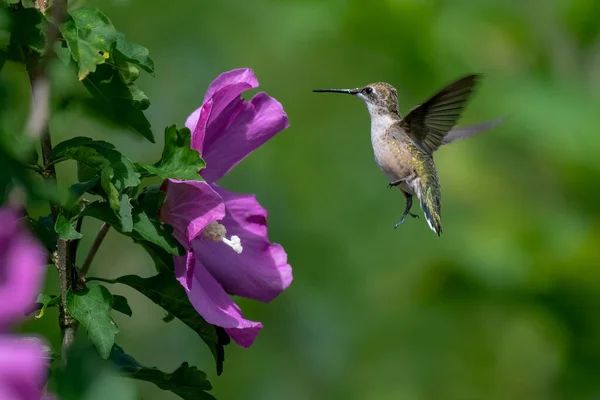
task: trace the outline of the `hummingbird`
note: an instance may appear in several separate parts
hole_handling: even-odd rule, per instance
[[[389,83],[381,82],[372,83],[360,88],[348,89],[318,89],[313,92],[328,92],[349,94],[361,98],[367,106],[371,121],[371,140],[376,163],[389,182],[388,187],[399,187],[406,200],[404,212],[394,228],[400,226],[408,215],[418,219],[418,215],[411,212],[413,195],[416,195],[429,227],[439,236],[442,232],[441,215],[441,192],[439,180],[432,154],[441,146],[482,132],[500,124],[504,118],[452,130],[482,75],[472,74],[455,81],[442,89],[423,103],[412,108],[404,118],[400,115],[397,90]]]

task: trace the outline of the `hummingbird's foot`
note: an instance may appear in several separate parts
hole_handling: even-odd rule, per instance
[[[407,179],[400,179],[393,182],[391,182],[388,184],[388,188],[391,189],[393,187],[398,185],[406,180]]]
[[[404,222],[407,215],[409,215],[413,218],[419,218],[419,216],[407,210],[405,210],[400,220],[395,224],[394,229],[396,229]]]
[[[418,215],[411,212],[410,211],[412,207],[412,195],[406,192],[402,191],[406,198],[406,206],[401,218],[395,226],[394,229],[398,228],[405,220],[406,216],[409,215],[413,218],[419,218],[419,216]]]

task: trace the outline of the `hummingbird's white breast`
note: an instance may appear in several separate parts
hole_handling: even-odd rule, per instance
[[[386,176],[390,182],[396,180],[392,170],[386,167],[389,164],[391,155],[390,152],[389,140],[386,136],[386,133],[389,129],[397,120],[386,113],[379,113],[373,112],[371,116],[371,139],[375,160],[379,168]],[[373,111],[370,108],[369,111]]]

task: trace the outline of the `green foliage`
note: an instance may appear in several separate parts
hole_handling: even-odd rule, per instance
[[[131,42],[126,39],[125,35],[118,31],[116,49],[117,58],[121,59],[127,62],[129,66],[134,65],[143,69],[152,75],[154,75],[154,63],[149,56],[149,51],[144,47]]]
[[[144,208],[138,204],[132,211],[132,230],[127,232],[124,228],[122,219],[114,213],[114,212],[106,202],[93,202],[86,207],[82,213],[83,216],[90,216],[105,222],[112,226],[121,233],[132,238],[137,242],[149,242],[155,244],[169,253],[175,255],[182,255],[185,251],[173,236],[171,227],[163,223],[158,219],[157,214],[148,214]]]
[[[96,101],[93,102],[89,105],[100,107],[98,111],[103,113],[110,117],[119,123],[129,127],[140,133],[149,140],[154,143],[154,137],[150,128],[150,124],[145,117],[142,111],[148,108],[150,104],[148,97],[131,80],[131,75],[127,75],[127,82],[125,82],[121,72],[131,70],[117,69],[109,65],[98,66],[98,70],[93,74],[84,79],[83,84],[94,97]]]
[[[72,210],[87,192],[91,191],[100,181],[100,176],[95,176],[87,181],[81,182],[74,184],[69,187],[68,198],[64,206],[66,210]],[[78,164],[78,169],[82,169],[86,164]]]
[[[217,373],[221,374],[223,369],[224,355],[223,345],[228,343],[229,338],[218,335],[216,327],[208,323],[201,317],[190,303],[185,290],[175,278],[172,272],[162,272],[150,278],[143,278],[136,275],[128,275],[110,280],[97,278],[93,278],[108,283],[118,283],[126,285],[138,291],[168,312],[180,320],[198,334],[210,349],[215,359],[217,367]],[[158,257],[158,263],[162,263],[165,257]],[[150,253],[155,259],[157,253]]]
[[[62,400],[139,400],[134,384],[131,380],[114,378],[118,371],[112,362],[99,357],[96,351],[87,345],[90,342],[76,341],[67,354],[66,363],[53,363],[53,368],[49,379],[48,390]]]
[[[105,359],[109,357],[114,341],[115,335],[120,331],[110,314],[113,302],[113,297],[109,291],[104,286],[98,285],[91,285],[77,292],[69,291],[67,298],[67,311],[86,329],[88,337],[96,347],[101,357]]]
[[[113,302],[112,306],[113,310],[120,312],[131,317],[132,315],[132,311],[129,305],[126,297],[119,295],[113,295]]]
[[[9,50],[7,55],[10,60],[24,62],[26,57],[38,57],[43,56],[46,44],[45,34],[47,27],[47,22],[39,11],[34,8],[16,8],[13,13],[13,17]]]
[[[65,39],[65,45],[56,47],[60,59],[68,63],[72,60],[76,66],[79,79],[95,98],[87,104],[98,113],[136,131],[152,142],[154,138],[148,121],[142,111],[149,107],[150,101],[141,89],[133,83],[139,76],[138,67],[154,75],[154,64],[147,49],[127,40],[124,34],[116,30],[106,15],[97,9],[81,8],[71,12],[68,21],[61,25],[60,29]]]
[[[125,232],[131,232],[132,227],[131,208],[128,195],[122,192],[126,189],[135,187],[140,184],[140,175],[131,161],[115,149],[113,145],[103,141],[95,141],[91,139],[82,137],[75,137],[59,144],[54,148],[51,159],[54,164],[67,159],[77,160],[79,167],[83,166],[88,174],[93,171],[100,175],[100,182],[111,208],[119,213],[122,222],[121,229]],[[83,186],[88,190],[93,186],[93,178]]]
[[[205,373],[184,363],[170,373],[142,366],[114,343],[119,329],[111,315],[113,310],[131,317],[133,313],[126,297],[111,294],[105,286],[91,284],[80,288],[85,280],[75,264],[82,233],[78,231],[85,216],[94,217],[109,224],[116,231],[131,238],[152,254],[159,275],[150,279],[131,275],[112,281],[127,284],[163,307],[172,318],[177,317],[196,332],[209,346],[217,362],[217,372],[221,375],[224,358],[223,348],[230,338],[221,330],[203,320],[189,302],[186,293],[173,275],[173,256],[181,256],[186,252],[173,236],[173,228],[160,221],[159,214],[165,195],[158,187],[141,188],[141,178],[201,179],[197,172],[206,166],[198,153],[190,148],[191,134],[187,128],[179,129],[174,125],[165,129],[165,143],[160,160],[152,165],[135,164],[108,142],[82,137],[73,137],[59,143],[53,148],[47,165],[39,165],[42,161],[32,145],[32,139],[4,133],[4,122],[0,117],[0,169],[7,172],[0,175],[0,194],[3,201],[10,195],[17,196],[16,186],[25,188],[27,200],[47,200],[55,217],[27,218],[28,226],[48,250],[49,262],[57,263],[57,241],[65,241],[73,264],[65,266],[74,283],[66,292],[66,310],[86,332],[97,353],[76,342],[68,351],[66,362],[53,363],[49,388],[59,398],[93,400],[99,399],[130,400],[136,395],[126,379],[106,385],[115,369],[101,359],[110,358],[123,376],[149,382],[184,399],[215,399],[206,392],[212,389]],[[0,70],[7,60],[25,64],[33,83],[41,82],[72,69],[92,97],[84,99],[86,107],[105,119],[131,128],[154,143],[154,137],[143,111],[151,105],[148,96],[135,84],[142,70],[154,76],[154,64],[146,48],[129,41],[122,32],[117,31],[108,17],[98,9],[70,7],[63,22],[57,21],[52,4],[42,14],[32,0],[9,0],[9,7],[0,9]],[[54,192],[54,173],[47,169],[67,160],[76,161],[78,182],[72,184],[61,198]],[[39,294],[36,303],[36,319],[42,318],[47,308],[60,306],[61,295]],[[51,81],[50,111],[67,111],[60,86]],[[48,32],[55,28],[58,36],[52,46],[59,62],[55,64],[53,54],[46,58]],[[9,101],[4,98],[4,83],[0,81],[0,109],[8,109]],[[90,203],[85,194],[103,197]],[[33,178],[34,171],[40,174],[46,182]],[[51,130],[49,121],[44,121],[46,130]],[[41,88],[33,85],[34,93]]]
[[[205,167],[205,163],[200,156],[199,152],[191,148],[191,134],[188,128],[177,129],[175,125],[165,128],[165,142],[161,158],[159,161],[152,165],[146,165],[138,164],[138,169],[141,169],[142,176],[158,176],[164,179],[169,178],[183,180],[202,180],[198,172]]]
[[[36,319],[42,318],[46,309],[50,307],[54,307],[59,305],[60,301],[60,295],[52,296],[45,294],[39,294],[36,300],[36,304],[39,308],[39,312],[35,316]]]
[[[166,373],[155,368],[150,368],[142,366],[132,357],[124,352],[122,348],[115,344],[111,353],[110,358],[118,367],[121,374],[129,378],[150,382],[161,388],[159,389],[170,391],[182,398],[186,400],[214,400],[214,397],[206,392],[212,389],[212,386],[206,377],[206,374],[195,367],[190,367],[186,361],[174,371],[170,373]]]
[[[73,59],[78,64],[78,74],[79,80],[82,80],[92,72],[96,71],[96,66],[105,63],[110,56],[116,44],[117,38],[117,32],[108,18],[99,9],[81,8],[70,12],[67,21],[60,25],[60,30],[67,44]]]
[[[68,218],[62,211],[58,216],[55,225],[55,230],[59,237],[65,240],[73,240],[80,239],[82,236],[76,229],[77,218]]]

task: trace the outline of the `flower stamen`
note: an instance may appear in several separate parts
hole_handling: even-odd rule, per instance
[[[217,222],[215,221],[210,223],[203,229],[202,234],[206,237],[211,239],[214,241],[220,241],[222,242],[231,248],[238,254],[242,253],[243,249],[240,238],[237,235],[233,235],[229,240],[226,236],[227,232],[225,227]]]

